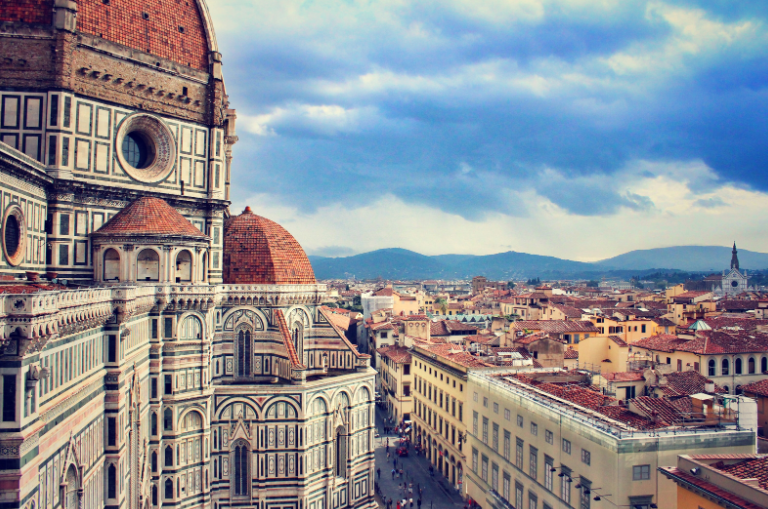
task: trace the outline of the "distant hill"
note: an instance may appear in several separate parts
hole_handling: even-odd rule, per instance
[[[318,279],[345,278],[353,275],[359,279],[373,279],[379,277],[390,279],[437,279],[470,278],[481,273],[492,279],[508,279],[538,275],[548,275],[552,277],[562,277],[571,273],[595,270],[595,265],[579,262],[523,253],[509,252],[483,256],[465,255],[449,255],[427,256],[404,249],[383,249],[347,257],[332,258],[313,256],[309,257]]]
[[[666,268],[698,272],[718,272],[730,267],[731,252],[732,248],[716,246],[679,246],[673,247],[632,251],[615,257],[600,261],[595,264],[602,267],[614,269],[637,270],[655,268]],[[764,269],[768,268],[768,254],[739,249],[738,254],[741,267],[754,270]]]
[[[479,274],[495,280],[521,279],[530,277],[597,279],[604,275],[627,279],[633,275],[660,269],[694,272],[716,272],[729,268],[731,248],[715,246],[680,246],[674,247],[632,251],[612,258],[593,263],[587,263],[547,256],[529,254],[512,251],[485,256],[465,255],[447,255],[427,256],[401,248],[383,249],[346,257],[333,258],[318,256],[309,256],[317,278],[322,279],[346,278],[353,276],[359,279],[373,279],[380,277],[387,279],[467,279]],[[739,249],[740,264],[742,268],[755,270],[768,268],[768,254]]]

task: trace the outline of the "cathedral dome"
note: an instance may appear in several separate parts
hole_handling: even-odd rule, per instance
[[[304,251],[294,237],[281,226],[270,220],[252,213],[249,206],[241,215],[230,218],[225,225],[223,252],[223,279],[225,284],[316,284],[312,267]]]
[[[165,201],[159,198],[149,197],[141,197],[119,212],[110,220],[93,234],[97,236],[120,235],[127,236],[176,236],[206,239],[209,238],[204,234]]]
[[[81,32],[183,65],[207,72],[209,68],[209,51],[216,51],[215,39],[204,0],[158,0],[142,1],[76,0],[77,17],[76,30]],[[12,0],[3,2],[0,6],[0,22],[15,22],[38,25],[50,25],[53,21],[54,0]]]

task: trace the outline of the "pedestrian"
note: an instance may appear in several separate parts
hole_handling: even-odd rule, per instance
[[[387,458],[388,462],[390,458],[390,453],[388,449],[388,446],[387,449]]]
[[[404,470],[401,466],[400,471],[400,475],[403,476],[404,472]]]
[[[413,507],[413,499],[411,496],[409,499],[409,507],[412,509]]]
[[[418,509],[421,509],[422,501],[422,499],[420,498],[418,498],[417,503]]]
[[[397,503],[397,509],[401,509],[401,505],[399,500]]]
[[[381,469],[379,468],[377,468],[377,476],[378,480],[380,480],[381,474]]]
[[[395,470],[394,468],[391,470],[392,480],[394,480],[396,471]]]

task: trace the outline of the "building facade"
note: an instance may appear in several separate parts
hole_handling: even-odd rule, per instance
[[[502,372],[468,372],[467,437],[465,448],[468,465],[464,474],[468,496],[484,509],[518,508],[525,507],[531,509],[622,507],[649,509],[656,507],[676,508],[676,490],[673,483],[655,474],[658,467],[675,463],[678,455],[683,453],[718,454],[756,453],[755,419],[748,409],[751,400],[744,398],[739,404],[747,419],[705,397],[693,398],[687,413],[681,404],[660,398],[637,397],[623,405],[591,388],[591,378],[577,373],[546,369]]]
[[[312,509],[373,506],[374,374],[367,355],[360,354],[320,305],[324,294],[300,245],[282,227],[248,210],[234,217],[229,210],[229,188],[236,119],[222,80],[222,61],[206,4],[201,0],[166,5],[161,2],[111,2],[104,0],[10,0],[0,4],[0,201],[2,205],[2,256],[0,262],[0,317],[2,428],[0,455],[4,463],[0,496],[8,508],[213,508],[242,507]]]

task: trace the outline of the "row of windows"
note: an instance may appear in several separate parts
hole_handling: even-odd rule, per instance
[[[454,417],[463,420],[463,403],[450,396],[430,383],[427,382],[422,378],[416,375],[415,380],[417,392],[436,404],[441,408]]]
[[[43,367],[49,369],[49,376],[41,380],[38,386],[38,395],[41,397],[98,367],[102,367],[102,338],[94,338],[47,355],[43,357],[41,363]]]
[[[457,385],[457,380],[455,379],[452,380],[446,373],[445,377],[442,372],[438,374],[438,370],[428,366],[422,362],[418,361],[416,363],[417,368],[421,369],[425,373],[427,373],[435,378],[439,378],[440,382],[445,381],[448,386],[452,384],[455,389]],[[461,393],[463,391],[463,383],[459,380],[458,385]]]

